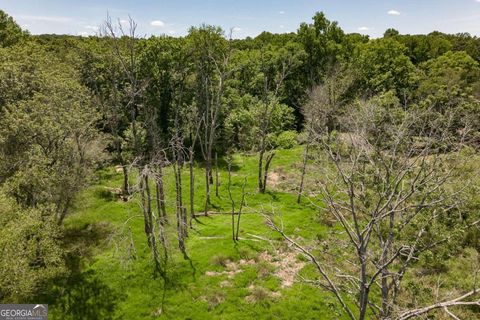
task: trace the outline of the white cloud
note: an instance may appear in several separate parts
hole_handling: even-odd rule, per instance
[[[369,27],[363,26],[361,27],[360,28],[359,26],[358,31],[368,31],[371,29]]]
[[[397,16],[402,14],[399,12],[400,11],[395,10],[391,10],[386,13],[389,15],[393,15]]]
[[[90,33],[85,31],[82,31],[77,33],[78,36],[87,37],[91,35]]]
[[[278,26],[282,29],[284,29],[284,25],[282,25]]]
[[[285,11],[280,11],[278,12],[280,15],[284,15],[285,13]],[[480,1],[480,0],[479,0],[479,1]]]
[[[243,30],[243,29],[239,27],[235,27],[231,30],[234,32],[239,32]]]
[[[99,29],[99,27],[97,26],[87,25],[83,27],[86,29],[92,30],[94,31],[98,31]]]
[[[171,35],[177,34],[176,33],[176,31],[175,30],[171,30],[167,32]]]
[[[55,16],[45,16],[25,15],[19,15],[14,17],[19,20],[23,20],[35,22],[35,21],[44,22],[65,23],[67,23],[73,21],[73,19],[69,17]]]
[[[165,25],[165,23],[163,21],[159,20],[155,20],[150,22],[150,26],[157,27],[164,27]]]

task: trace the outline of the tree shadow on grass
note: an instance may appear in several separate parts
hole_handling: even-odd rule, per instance
[[[85,272],[75,273],[63,281],[63,283],[56,284],[56,287],[51,291],[49,303],[54,311],[52,319],[114,319],[114,311],[120,295],[113,290],[106,284],[91,270]]]
[[[114,319],[114,314],[115,308],[119,301],[123,300],[122,294],[114,290],[97,275],[94,270],[84,270],[83,265],[85,260],[91,256],[91,250],[96,247],[104,243],[109,233],[106,226],[101,224],[87,225],[80,229],[70,229],[65,232],[64,242],[68,252],[65,262],[66,262],[67,271],[63,277],[56,279],[47,285],[47,291],[38,298],[42,301],[49,304],[50,314],[50,319],[83,320],[84,319]]]

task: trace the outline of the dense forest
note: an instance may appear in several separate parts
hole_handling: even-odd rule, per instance
[[[21,29],[9,15],[0,10],[0,303],[48,303],[52,319],[478,319],[480,315],[480,68],[480,38],[465,34],[404,35],[389,28],[380,39],[347,32],[320,12],[310,22],[302,23],[296,33],[276,34],[265,32],[254,38],[233,39],[230,32],[211,25],[193,26],[185,37],[155,36],[139,37],[134,19],[125,24],[108,16],[96,36],[32,35]]]

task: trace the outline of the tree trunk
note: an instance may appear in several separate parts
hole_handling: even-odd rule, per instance
[[[391,309],[391,305],[389,300],[390,292],[390,287],[388,281],[389,270],[385,266],[381,271],[381,294],[382,298],[381,309],[381,313],[382,319],[387,319],[390,317]],[[394,239],[395,217],[395,213],[389,213],[389,231],[387,241],[382,244],[383,248],[381,260],[381,265],[384,266],[387,264],[388,258],[392,252],[392,246]]]
[[[297,203],[300,204],[302,195],[304,188],[304,181],[306,173],[306,169],[308,160],[308,154],[310,145],[310,141],[307,141],[307,145],[305,147],[303,160],[301,176],[301,179],[299,187],[299,192],[297,200]],[[309,137],[308,139],[310,139],[310,134]]]
[[[205,188],[206,186],[205,195],[205,200],[204,215],[208,217],[208,210],[211,203],[210,196],[210,188],[211,168],[211,163],[210,159],[206,159],[205,164]]]
[[[232,235],[232,239],[235,243],[236,241],[235,222],[235,202],[232,195],[231,188],[231,164],[229,161],[228,166],[228,192],[231,204],[231,219]]]
[[[174,167],[175,182],[176,194],[176,206],[177,226],[179,245],[180,249],[184,248],[183,242],[186,235],[185,221],[184,216],[184,212],[182,196],[182,188],[181,171],[181,167],[177,159],[175,166]]]
[[[156,186],[157,210],[159,218],[163,226],[168,222],[164,200],[163,189],[163,182],[157,182]]]
[[[159,212],[159,216],[162,220],[162,223],[165,224],[168,222],[165,201],[165,195],[163,179],[163,170],[161,166],[159,166],[159,175],[158,179],[156,183],[157,209],[158,207]]]
[[[265,151],[263,147],[260,150],[259,154],[258,169],[258,188],[260,193],[264,193],[265,190],[263,184],[263,161],[264,153]]]
[[[245,176],[244,182],[242,186],[242,197],[239,210],[238,212],[237,225],[235,239],[237,242],[239,239],[239,233],[241,216],[244,204],[245,204],[245,189],[247,181],[247,179]]]
[[[145,175],[144,180],[145,184],[144,187],[146,199],[144,195],[144,199],[146,202],[146,214],[148,218],[149,231],[148,236],[150,246],[151,244],[152,257],[154,261],[155,265],[155,271],[161,273],[162,273],[161,263],[159,258],[156,238],[155,233],[155,226],[154,224],[151,203],[151,195],[149,183],[148,175]]]
[[[190,190],[190,196],[189,194],[190,200],[190,228],[192,228],[193,227],[192,222],[193,219],[197,219],[195,218],[194,205],[194,158],[193,147],[189,147],[189,170],[190,186],[189,184]]]
[[[359,306],[359,320],[364,320],[366,316],[366,312],[368,307],[369,295],[369,291],[367,275],[367,259],[365,251],[367,251],[363,248],[363,244],[359,244],[362,248],[359,249],[359,256],[361,271],[360,271]]]
[[[152,222],[150,198],[150,194],[148,182],[148,177],[143,175],[141,182],[140,188],[142,204],[142,208],[144,217],[144,230],[148,240],[149,247],[152,247]]]
[[[217,153],[215,153],[215,193],[216,197],[219,197],[219,177],[218,166],[218,162]]]
[[[275,152],[273,152],[266,157],[266,158],[264,170],[263,175],[263,182],[262,186],[263,188],[261,191],[261,193],[265,193],[266,191],[267,184],[268,178],[268,173],[271,162],[273,159],[275,155]]]
[[[123,200],[125,201],[127,200],[129,195],[130,195],[129,180],[128,173],[128,169],[126,165],[122,163],[123,179],[123,185],[122,190]]]

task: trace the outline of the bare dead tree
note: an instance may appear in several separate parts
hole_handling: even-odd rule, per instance
[[[122,143],[124,142],[120,128],[124,120],[125,106],[122,104],[120,84],[122,76],[117,64],[111,51],[109,51],[104,58],[108,64],[107,75],[108,82],[104,87],[94,81],[94,88],[95,96],[99,104],[107,126],[110,133],[113,139],[113,145],[115,152],[115,160],[121,165],[123,174],[122,193],[123,200],[127,200],[130,194],[128,168],[128,164],[123,153]]]
[[[345,96],[352,84],[353,84],[354,78],[352,74],[346,70],[342,70],[340,66],[334,65],[327,73],[327,75],[323,82],[313,87],[308,93],[309,98],[307,102],[302,108],[302,112],[305,118],[305,131],[307,135],[303,157],[300,182],[297,203],[300,203],[304,188],[305,178],[309,153],[314,137],[313,132],[330,132],[338,127],[338,119],[342,114],[342,108],[346,102]]]
[[[155,181],[156,195],[156,204],[157,214],[153,216],[153,221],[156,226],[158,231],[153,234],[158,238],[157,242],[161,243],[162,253],[162,258],[158,258],[160,266],[160,273],[166,282],[167,276],[167,269],[169,257],[168,250],[168,243],[167,230],[166,230],[168,222],[165,205],[165,200],[163,191],[163,174],[162,167],[166,164],[162,162],[162,163],[155,166],[154,168],[158,168],[157,171],[152,173],[152,175]],[[162,190],[159,190],[160,187]]]
[[[242,191],[241,189],[242,194],[239,208],[238,213],[237,221],[236,232],[235,237],[236,241],[239,241],[240,225],[241,217],[243,210],[244,206],[246,205],[245,200],[246,193],[245,190],[247,182],[247,177],[245,177],[242,186]]]
[[[182,150],[180,145],[179,145],[177,140],[172,143],[173,155],[173,168],[175,179],[176,203],[176,215],[179,249],[185,254],[185,238],[187,237],[186,230],[186,222],[184,218],[185,209],[183,205],[182,178],[181,173],[183,162]]]
[[[166,230],[167,214],[166,214],[162,167],[167,162],[158,139],[155,125],[156,113],[142,105],[143,96],[148,80],[141,77],[138,73],[138,41],[136,33],[137,25],[133,19],[129,18],[127,31],[120,21],[116,27],[108,15],[103,28],[103,34],[110,43],[112,55],[120,67],[121,72],[127,83],[123,88],[122,96],[126,98],[124,107],[130,113],[130,127],[133,143],[132,147],[134,158],[129,167],[138,169],[138,184],[133,189],[140,193],[140,203],[144,221],[144,229],[155,266],[155,272],[160,274],[166,282],[166,268],[168,257]],[[150,139],[151,150],[144,150],[143,145],[144,134]],[[155,189],[156,199],[152,196],[150,178],[155,181]],[[163,258],[159,252],[159,243],[163,248]],[[153,209],[153,203],[156,203],[157,215]],[[141,119],[139,118],[141,110],[145,113]],[[128,183],[128,173],[125,169],[126,178]]]
[[[201,122],[197,121],[196,122],[194,118],[189,120],[190,124],[189,128],[190,132],[190,145],[188,149],[189,169],[189,195],[190,215],[189,222],[190,228],[193,228],[193,220],[199,222],[195,214],[195,205],[194,201],[195,197],[195,174],[194,170],[195,152],[194,152],[201,126]]]
[[[127,97],[126,109],[130,111],[130,115],[131,129],[134,141],[134,147],[137,155],[140,154],[140,144],[136,120],[138,116],[139,104],[141,96],[147,83],[138,75],[137,68],[138,59],[137,48],[137,36],[136,31],[137,27],[137,23],[130,17],[128,21],[128,27],[127,31],[119,20],[117,28],[108,15],[104,25],[104,35],[110,40],[112,52],[120,64],[122,71],[128,82],[125,94]]]
[[[328,212],[333,216],[346,236],[346,243],[343,250],[348,250],[349,256],[340,262],[318,257],[308,248],[289,237],[271,219],[268,223],[315,265],[323,280],[316,283],[333,293],[351,319],[365,319],[371,315],[381,319],[404,319],[423,314],[435,309],[456,305],[477,305],[477,301],[466,300],[477,293],[476,289],[458,298],[423,308],[407,311],[398,299],[402,286],[402,280],[422,252],[436,247],[447,241],[453,234],[436,234],[432,229],[440,218],[460,208],[461,190],[452,190],[448,187],[456,173],[458,161],[458,147],[462,142],[451,136],[447,124],[418,126],[419,111],[409,111],[395,118],[394,112],[368,102],[361,103],[347,113],[343,120],[348,131],[343,134],[327,137],[327,130],[313,131],[315,142],[325,153],[325,157],[320,156],[316,162],[322,173],[315,186],[317,191],[317,201],[311,201],[321,210],[320,202],[326,204]],[[373,288],[381,292],[381,305],[376,305],[371,295]],[[344,301],[343,295],[347,293],[356,304],[356,309]]]
[[[230,157],[228,159],[228,183],[227,188],[231,205],[231,219],[232,235],[232,239],[235,243],[239,241],[239,234],[241,217],[243,209],[245,205],[245,198],[246,194],[245,190],[247,181],[247,177],[245,177],[242,186],[241,191],[242,193],[238,211],[236,211],[236,204],[232,192],[232,175],[231,171],[232,161]],[[235,220],[235,216],[238,215],[236,222]]]
[[[262,52],[261,63],[261,69],[263,73],[263,85],[262,108],[260,119],[259,131],[260,135],[259,139],[260,141],[258,151],[259,155],[258,162],[258,189],[260,193],[265,193],[268,179],[268,170],[271,162],[276,152],[271,152],[267,154],[269,148],[267,140],[271,125],[272,117],[279,104],[279,95],[285,81],[291,72],[297,61],[297,57],[293,54],[282,55],[276,62],[278,65],[273,69],[276,69],[274,74],[272,75],[270,69],[269,71],[271,61],[265,61],[269,57],[265,57]]]
[[[202,127],[202,131],[198,136],[200,144],[200,148],[205,162],[205,191],[206,195],[205,199],[204,214],[208,215],[209,207],[211,203],[211,193],[210,186],[213,182],[212,166],[213,162],[213,154],[217,136],[217,132],[220,125],[220,116],[223,109],[223,100],[226,81],[232,72],[230,60],[232,51],[232,47],[228,45],[226,50],[217,50],[212,39],[206,37],[200,45],[202,46],[201,51],[203,52],[202,61],[205,65],[200,66],[198,76],[200,79],[200,84],[199,101],[203,104],[199,110],[201,114],[200,122]]]
[[[154,217],[151,204],[152,202],[152,198],[150,188],[148,167],[145,167],[141,174],[139,178],[140,179],[139,186],[140,184],[141,205],[143,213],[144,219],[144,231],[147,236],[148,244],[151,249],[152,255],[153,260],[155,264],[155,270],[158,272],[162,272],[162,264],[159,255],[157,243],[157,239],[155,229],[155,224]]]
[[[140,166],[139,170],[142,170],[141,166],[145,163],[144,155],[142,154],[140,136],[137,122],[141,105],[142,96],[145,90],[148,81],[140,76],[138,72],[138,49],[137,24],[130,16],[126,27],[119,21],[116,25],[108,15],[100,33],[106,39],[107,39],[111,49],[110,63],[113,68],[119,66],[119,71],[118,78],[124,78],[127,85],[123,86],[122,93],[119,89],[118,79],[112,73],[111,86],[113,103],[118,104],[123,103],[122,108],[129,113],[130,130],[132,134],[134,154],[135,158],[132,162]],[[127,195],[129,193],[128,178],[128,169],[130,165],[122,163],[124,177],[123,190]],[[120,136],[116,131],[117,138],[115,144],[121,162],[127,162],[122,157]],[[115,109],[112,121],[119,122],[118,116]]]
[[[158,210],[158,214],[161,219],[162,226],[168,223],[168,219],[167,216],[165,195],[164,184],[163,178],[164,178],[163,170],[164,162],[160,161],[161,163],[157,166],[158,170],[158,174],[154,177],[156,177],[155,182],[156,180],[156,198],[157,202],[156,205]]]
[[[189,195],[190,213],[190,217],[189,224],[191,229],[193,226],[193,220],[196,219],[195,214],[194,204],[195,190],[195,185],[194,164],[194,150],[193,152],[194,147],[193,144],[188,148],[189,154]]]
[[[308,135],[306,143],[303,154],[303,159],[302,164],[301,175],[298,192],[297,203],[299,204],[301,203],[301,199],[304,189],[305,180],[305,176],[307,172],[307,166],[309,154],[309,150],[311,145],[312,136],[311,138],[311,130],[308,130]]]
[[[218,197],[219,197],[219,179],[218,162],[218,156],[216,151],[215,153],[215,196]]]
[[[315,86],[309,90],[307,103],[302,106],[302,113],[305,118],[305,131],[310,135],[310,131],[319,132],[325,131],[330,132],[335,129],[339,129],[342,115],[345,114],[346,107],[348,103],[348,92],[354,82],[355,77],[349,70],[345,70],[336,64],[328,72],[326,77],[323,82]],[[310,139],[315,138],[310,136]]]
[[[231,219],[232,235],[232,239],[235,243],[236,242],[235,223],[235,203],[234,199],[232,195],[231,188],[232,183],[231,180],[231,162],[229,159],[228,164],[228,188],[227,186],[230,201],[231,203]]]
[[[188,236],[188,227],[187,211],[183,204],[182,170],[184,162],[184,140],[183,133],[180,122],[180,112],[179,108],[176,108],[174,123],[174,134],[170,142],[172,151],[173,158],[172,162],[175,180],[176,204],[177,237],[178,237],[179,248],[185,257],[188,257],[185,245],[185,240]],[[177,105],[181,106],[181,102]]]
[[[477,288],[474,288],[473,290],[461,296],[451,300],[437,303],[430,306],[408,311],[401,314],[395,319],[401,320],[405,320],[421,316],[430,312],[437,309],[443,309],[448,315],[454,319],[458,319],[448,308],[452,307],[465,306],[480,306],[480,299],[472,301],[467,300],[478,295],[479,292]]]

